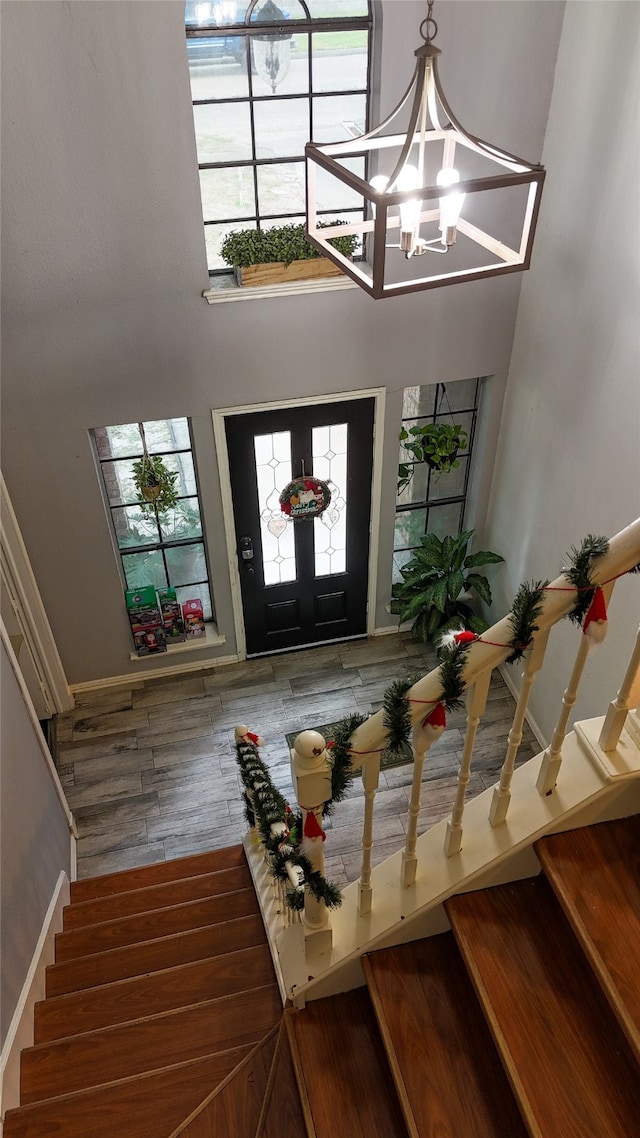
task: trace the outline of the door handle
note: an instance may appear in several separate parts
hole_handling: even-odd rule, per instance
[[[252,563],[254,556],[253,542],[250,536],[244,536],[239,539],[239,545],[240,559],[241,563],[250,574],[254,573],[254,567]]]

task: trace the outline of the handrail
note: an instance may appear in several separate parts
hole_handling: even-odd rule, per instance
[[[502,664],[513,651],[508,642],[512,634],[508,613],[482,635],[496,644],[472,642],[466,654],[463,676],[467,688],[471,686],[481,674]],[[640,517],[610,540],[608,552],[593,561],[591,575],[594,584],[601,585],[633,569],[638,562],[638,552],[640,548]],[[368,755],[385,748],[387,733],[384,723],[384,711],[379,710],[356,729],[351,740],[352,769],[359,770]],[[541,612],[536,621],[541,631],[547,630],[570,612],[575,602],[576,590],[571,587],[564,575],[559,575],[545,590]],[[410,705],[411,724],[418,725],[424,718],[426,709],[436,703],[441,696],[442,690],[438,667],[416,682],[407,693],[408,700],[422,701]]]

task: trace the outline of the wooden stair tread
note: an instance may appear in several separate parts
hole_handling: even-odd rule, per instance
[[[46,993],[48,997],[60,995],[199,960],[267,942],[261,916],[256,914],[226,922],[102,952],[49,966],[46,970]]]
[[[248,1045],[216,1053],[141,1075],[133,1076],[95,1088],[63,1095],[7,1111],[4,1123],[4,1138],[42,1138],[58,1135],[62,1138],[112,1138],[115,1134],[129,1138],[166,1138],[201,1101],[251,1053],[252,1047]]]
[[[211,1094],[205,1102],[171,1134],[169,1138],[255,1138],[276,1042],[277,1029],[275,1027]],[[281,1133],[279,1138],[289,1138]]]
[[[603,988],[636,1055],[640,1061],[640,988],[637,953],[629,950],[640,943],[640,815],[542,838],[534,847],[546,874]]]
[[[34,1014],[34,1043],[39,1044],[146,1016],[271,983],[275,979],[270,951],[267,945],[262,944],[210,958],[43,1000],[36,1003]]]
[[[539,878],[452,897],[444,905],[526,1121],[537,1138],[626,1138],[638,1128],[638,1067],[546,880]]]
[[[527,1133],[487,1025],[451,933],[371,953],[362,962],[377,1019],[410,1135],[415,1138],[437,1133],[438,1138],[525,1138]]]
[[[241,844],[235,846],[125,870],[72,882],[71,887],[71,903],[82,902],[87,900],[146,887],[155,884],[246,865],[246,858]]]
[[[56,934],[55,941],[55,958],[57,963],[78,957],[157,938],[254,914],[258,909],[254,889],[242,889],[230,893],[197,899],[159,909],[114,919]]]
[[[135,914],[141,914],[195,900],[252,888],[252,881],[247,864],[155,884],[91,900],[74,903],[63,910],[63,928],[65,932],[87,925],[93,925]]]
[[[196,1058],[200,1055],[258,1042],[279,1020],[282,1008],[277,984],[270,985],[86,1033],[27,1048],[21,1054],[21,1101],[26,1104],[54,1096],[62,1087],[71,1092]]]
[[[315,1129],[315,1138],[336,1138],[337,1134],[358,1138],[406,1138],[407,1133],[378,1031],[370,999],[365,987],[339,996],[317,1000],[308,1004],[303,1011],[286,1012],[294,1062],[298,1075],[302,1080],[301,1095],[303,1108],[310,1110]]]

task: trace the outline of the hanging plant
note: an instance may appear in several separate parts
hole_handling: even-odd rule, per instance
[[[408,432],[403,426],[399,438],[405,450],[411,454],[416,463],[426,463],[430,468],[439,473],[447,473],[460,465],[457,459],[458,452],[467,446],[468,433],[460,424],[440,422],[411,426]],[[398,465],[398,493],[402,492],[411,482],[415,468],[414,463],[404,462]]]
[[[161,455],[149,455],[147,448],[143,424],[139,422],[138,427],[141,436],[143,448],[143,457],[133,463],[133,474],[138,503],[144,513],[164,512],[174,508],[178,501],[178,492],[175,486],[179,476],[177,471],[171,473]]]

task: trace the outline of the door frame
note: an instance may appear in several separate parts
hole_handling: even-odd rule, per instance
[[[224,527],[231,590],[236,649],[239,660],[247,659],[245,628],[236,545],[236,534],[225,423],[226,417],[304,406],[312,406],[364,399],[374,399],[373,457],[367,597],[367,614],[366,635],[372,636],[375,629],[375,605],[379,540],[379,525],[381,501],[384,422],[386,388],[370,388],[318,396],[309,396],[212,410],[213,427],[219,473]]]

